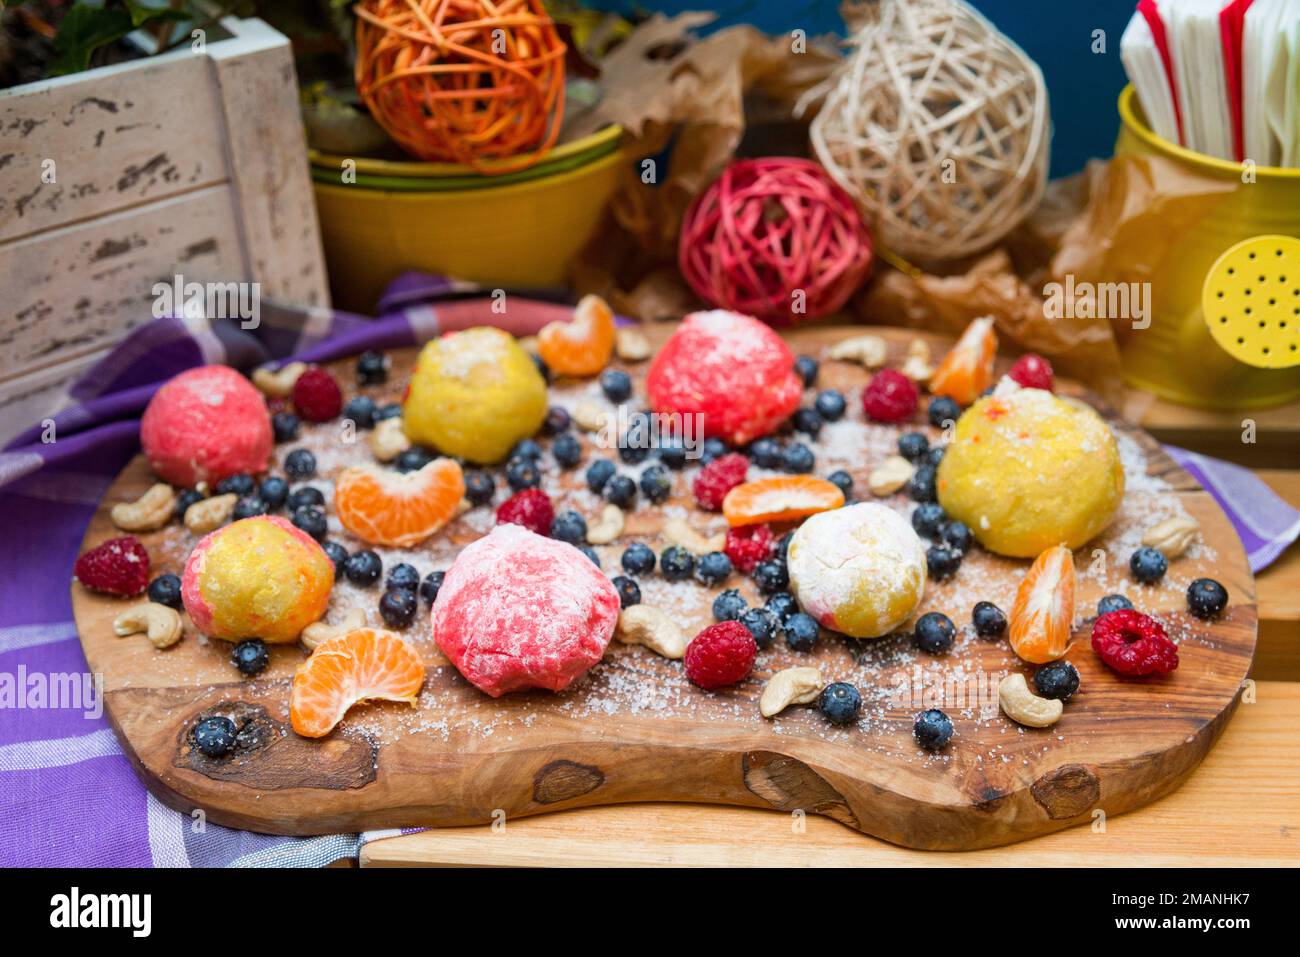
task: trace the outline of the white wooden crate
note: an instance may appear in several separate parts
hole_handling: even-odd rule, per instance
[[[329,306],[327,281],[299,111],[296,81],[289,40],[258,19],[226,18],[221,25],[231,37],[211,40],[201,54],[188,49],[0,91],[0,443],[66,403],[66,385],[133,329],[153,318],[153,286],[181,274],[187,282],[258,281],[263,298],[306,306]],[[54,182],[44,180],[52,160]]]

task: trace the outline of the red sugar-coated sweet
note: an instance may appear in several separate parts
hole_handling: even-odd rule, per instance
[[[687,677],[699,687],[709,690],[734,684],[745,679],[751,673],[757,654],[757,645],[750,631],[738,621],[724,621],[704,628],[687,646],[683,661]]]
[[[492,697],[532,688],[560,691],[600,660],[613,633],[621,607],[615,586],[580,550],[566,543],[538,535],[517,524],[498,525],[490,534],[465,547],[446,574],[432,609],[433,638],[466,679]]]
[[[265,469],[274,444],[269,412],[260,393],[249,381],[229,366],[211,365],[185,371],[164,384],[151,399],[141,420],[140,437],[143,449],[155,474],[173,485],[192,487],[204,480],[211,485],[235,473],[258,473]]]
[[[863,405],[865,414],[874,421],[893,423],[905,421],[915,413],[919,399],[919,393],[914,383],[899,371],[891,369],[882,369],[873,376],[863,393]]]
[[[81,555],[74,564],[74,575],[83,586],[91,590],[124,597],[137,595],[144,591],[149,581],[150,561],[147,551],[137,537],[128,535],[109,540]]]
[[[1135,676],[1172,672],[1179,666],[1178,648],[1168,637],[1164,627],[1156,619],[1131,609],[1122,609],[1103,614],[1094,622],[1091,640],[1093,649],[1109,667],[1121,674]]]
[[[1035,388],[1049,391],[1053,391],[1053,370],[1049,361],[1043,357],[1034,353],[1026,353],[1017,360],[1008,372],[1009,377],[1025,388]]]
[[[767,560],[771,554],[776,539],[767,524],[755,524],[728,528],[724,551],[737,571],[748,574],[761,562]]]
[[[722,310],[689,314],[652,361],[645,383],[652,411],[668,414],[702,414],[704,434],[739,446],[775,430],[798,407],[803,391],[802,381],[794,371],[794,355],[784,341],[766,325],[750,317]]]
[[[306,369],[295,381],[292,393],[292,398],[295,408],[302,419],[311,422],[323,422],[331,420],[339,415],[343,404],[343,398],[341,389],[334,377],[325,369],[318,367]]]
[[[540,535],[547,535],[555,515],[554,508],[548,496],[539,489],[524,489],[510,497],[498,507],[496,514],[497,524],[513,524],[520,525]]]
[[[693,483],[693,491],[697,504],[706,510],[715,511],[721,509],[723,500],[730,490],[745,481],[749,464],[748,457],[738,453],[729,453],[711,461],[703,467]]]

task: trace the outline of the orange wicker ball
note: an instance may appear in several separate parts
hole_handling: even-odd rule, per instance
[[[388,134],[408,152],[424,160],[464,163],[481,169],[485,161],[506,159],[533,150],[514,164],[491,163],[491,172],[504,172],[532,165],[555,143],[563,115],[566,47],[540,0],[365,0],[357,5],[357,89],[371,113]]]

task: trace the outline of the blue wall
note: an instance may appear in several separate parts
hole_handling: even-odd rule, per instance
[[[1027,52],[1041,67],[1048,85],[1053,125],[1052,176],[1062,176],[1079,170],[1089,158],[1110,156],[1118,128],[1115,100],[1125,81],[1119,57],[1119,39],[1135,7],[1135,0],[973,0],[974,5]],[[812,35],[844,31],[836,0],[755,0],[715,3],[686,0],[642,0],[641,7],[671,13],[712,8],[720,17],[713,29],[747,21],[770,33],[786,32],[797,27]],[[628,10],[633,6],[624,0],[589,0],[590,6],[615,10]],[[1106,53],[1091,53],[1093,30],[1105,30]]]

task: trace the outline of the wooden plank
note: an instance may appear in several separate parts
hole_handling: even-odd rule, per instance
[[[0,92],[0,243],[224,181],[228,175],[221,141],[223,122],[208,63],[184,49],[155,58],[132,61]],[[54,182],[45,182],[46,160],[53,160]]]
[[[227,281],[244,275],[230,189],[224,184],[103,216],[93,222],[67,226],[9,244],[0,253],[0,285],[11,320],[0,324],[0,381],[94,352],[121,339],[129,330],[152,320],[153,285],[181,273],[188,279]]]
[[[68,392],[80,376],[107,354],[108,349],[101,349],[59,364],[0,382],[0,447],[15,436],[62,410],[70,404]]]
[[[1300,543],[1294,543],[1274,563],[1257,577],[1257,585],[1260,616],[1259,636],[1252,674],[1257,679],[1300,681]],[[1257,474],[1282,498],[1296,508],[1300,508],[1300,471],[1259,470]]]
[[[299,116],[298,91],[290,41],[261,21],[229,18],[222,23],[238,36],[207,48],[219,92],[224,129],[223,143],[235,196],[248,278],[260,282],[263,295],[296,305],[329,307],[330,303],[319,227],[306,154],[307,144]]]
[[[1300,469],[1300,401],[1270,408],[1238,412],[1225,412],[1181,406],[1137,389],[1129,389],[1123,411],[1126,418],[1138,424],[1160,441],[1238,463],[1251,468]],[[1247,424],[1253,422],[1253,437]]]
[[[1300,722],[1300,683],[1266,682],[1257,685],[1257,702],[1240,707],[1217,746],[1181,788],[1153,805],[1106,820],[1104,834],[1084,825],[1010,846],[970,852],[926,852],[894,846],[817,815],[804,819],[804,833],[796,833],[792,815],[754,809],[678,804],[639,804],[585,809],[505,822],[504,831],[485,826],[438,829],[370,842],[359,853],[362,867],[468,865],[493,866],[1059,866],[1296,866],[1300,859],[1300,751],[1294,747],[1295,729]]]

